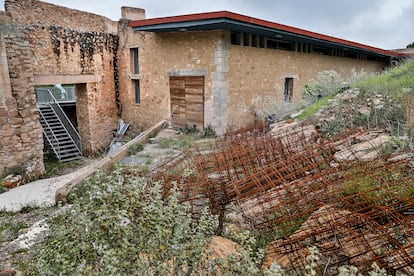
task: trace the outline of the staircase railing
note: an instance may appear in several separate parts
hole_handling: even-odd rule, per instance
[[[64,126],[66,130],[76,146],[80,153],[82,153],[81,137],[63,110],[51,91],[49,89],[45,90],[44,89],[40,90],[36,90],[36,94],[38,103],[43,104],[49,104],[57,115],[59,119]]]
[[[49,96],[52,95],[57,102],[74,102],[76,101],[76,97],[75,88],[73,87],[66,87],[68,86],[63,87],[59,86],[61,87],[36,87],[35,92],[36,90],[37,103],[40,104],[47,104],[53,102],[53,99]]]
[[[60,158],[60,148],[58,144],[58,140],[53,131],[52,130],[52,129],[48,122],[41,111],[39,113],[46,125],[47,131],[46,129],[42,127],[42,131],[48,142],[51,146],[52,149],[56,155],[57,156]],[[52,135],[48,135],[49,132]],[[58,146],[55,146],[56,145]]]

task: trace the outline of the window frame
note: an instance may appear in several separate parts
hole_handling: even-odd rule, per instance
[[[284,101],[287,102],[292,102],[293,98],[293,92],[294,82],[294,78],[292,77],[285,77],[284,80],[285,80],[284,89]]]
[[[133,47],[135,48],[130,48],[131,52],[131,67],[133,74],[140,74],[139,61],[139,47]]]
[[[132,80],[133,90],[134,88],[134,94],[135,104],[140,104],[141,102],[140,80],[139,79],[136,79]]]

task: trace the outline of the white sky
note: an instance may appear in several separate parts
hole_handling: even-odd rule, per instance
[[[120,19],[120,6],[136,7],[145,9],[147,18],[170,16],[194,13],[217,11],[225,10],[300,28],[385,49],[405,48],[409,44],[414,42],[414,0],[47,0],[46,2],[93,13],[105,16],[115,20]],[[4,11],[4,0],[0,0],[0,6]]]

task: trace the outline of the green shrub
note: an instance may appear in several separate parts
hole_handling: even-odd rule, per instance
[[[338,92],[344,85],[344,81],[340,75],[336,71],[330,70],[322,71],[317,74],[316,78],[311,81],[305,85],[304,90],[303,97],[306,105],[312,104],[321,99]]]
[[[62,273],[72,275],[86,274],[117,275],[121,274],[130,275],[164,275],[168,273],[179,275],[191,272],[195,263],[199,260],[203,249],[213,232],[215,224],[215,217],[206,213],[195,223],[187,211],[188,206],[178,203],[179,195],[175,189],[167,199],[163,201],[160,182],[152,186],[142,179],[122,174],[118,169],[109,174],[99,173],[87,181],[70,195],[72,206],[61,211],[50,221],[51,229],[51,235],[41,248],[29,265],[29,275],[58,275]]]

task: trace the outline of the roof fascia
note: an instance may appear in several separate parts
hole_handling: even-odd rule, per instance
[[[217,25],[221,23],[233,24],[242,27],[264,31],[277,34],[283,34],[298,38],[307,41],[314,41],[327,45],[331,45],[337,48],[343,48],[352,49],[381,56],[390,57],[403,56],[401,53],[385,50],[351,41],[325,35],[293,27],[251,17],[226,11],[203,13],[168,17],[160,18],[148,19],[130,22],[129,26],[138,31],[163,32],[182,30],[189,28],[205,26],[201,31],[205,30],[222,29],[217,27],[208,29],[208,25]],[[231,30],[229,27],[223,29]]]

